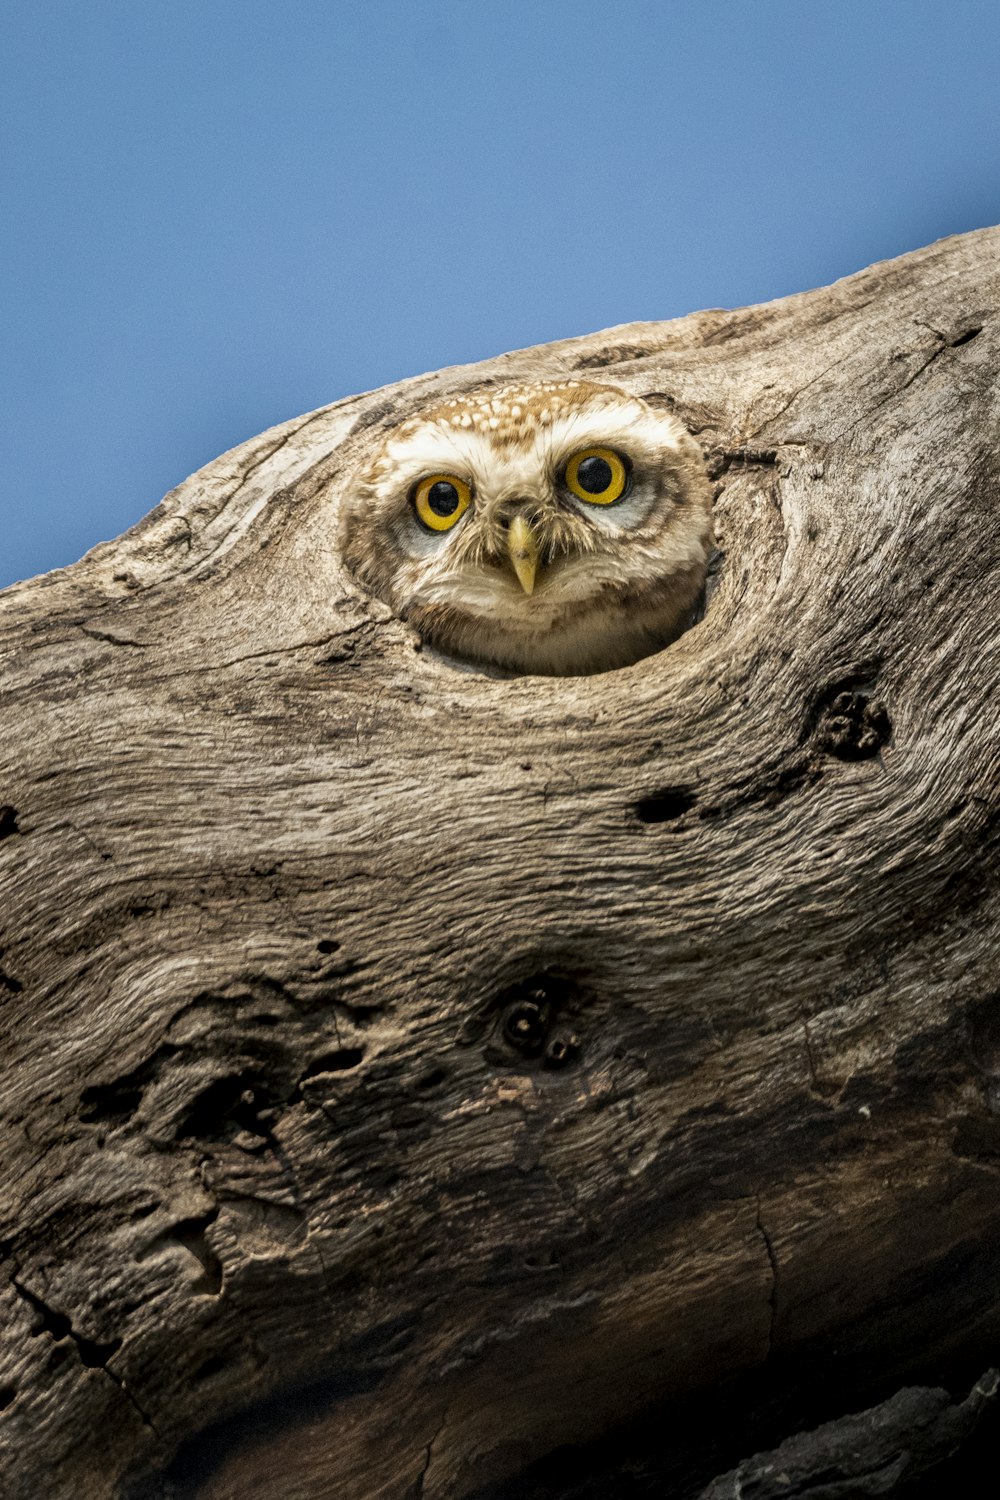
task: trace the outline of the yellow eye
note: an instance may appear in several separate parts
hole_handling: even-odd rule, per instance
[[[419,482],[413,495],[413,504],[420,521],[431,530],[439,532],[447,531],[456,524],[469,506],[471,498],[470,486],[456,476],[435,473]]]
[[[626,460],[614,450],[602,447],[594,447],[580,451],[570,459],[565,472],[565,483],[573,495],[589,503],[608,506],[621,498],[627,488],[629,473]]]

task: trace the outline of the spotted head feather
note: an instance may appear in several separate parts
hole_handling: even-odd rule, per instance
[[[617,388],[584,381],[549,381],[471,392],[416,414],[391,431],[348,495],[342,536],[345,559],[360,580],[442,651],[520,672],[574,674],[625,665],[666,645],[685,627],[700,595],[712,547],[711,496],[701,451],[677,418]]]

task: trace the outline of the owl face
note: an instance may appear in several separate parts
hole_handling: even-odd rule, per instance
[[[348,496],[342,541],[345,559],[359,580],[445,653],[528,673],[579,674],[625,665],[663,647],[685,627],[699,598],[712,546],[711,496],[700,449],[677,419],[618,389],[585,382],[543,383],[490,390],[450,401],[407,420],[393,431]]]

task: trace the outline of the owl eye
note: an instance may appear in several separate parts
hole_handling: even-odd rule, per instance
[[[602,446],[581,450],[570,459],[565,472],[565,484],[574,496],[591,504],[608,505],[620,499],[627,489],[629,477],[628,461],[614,450]]]
[[[412,501],[419,520],[428,529],[438,532],[447,531],[457,523],[470,504],[471,492],[469,485],[456,476],[435,474],[421,480],[413,493]]]

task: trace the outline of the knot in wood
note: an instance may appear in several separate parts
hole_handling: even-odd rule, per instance
[[[503,1014],[501,1027],[504,1038],[516,1051],[527,1056],[536,1056],[540,1052],[547,1037],[552,1015],[552,1006],[543,992],[539,991],[532,996],[515,1001]]]
[[[551,1035],[545,1048],[544,1061],[549,1068],[561,1068],[574,1061],[580,1053],[580,1037],[569,1028],[559,1028]]]
[[[844,690],[835,696],[820,721],[817,736],[820,749],[843,760],[859,760],[875,756],[888,739],[892,728],[885,704],[856,690]]]

